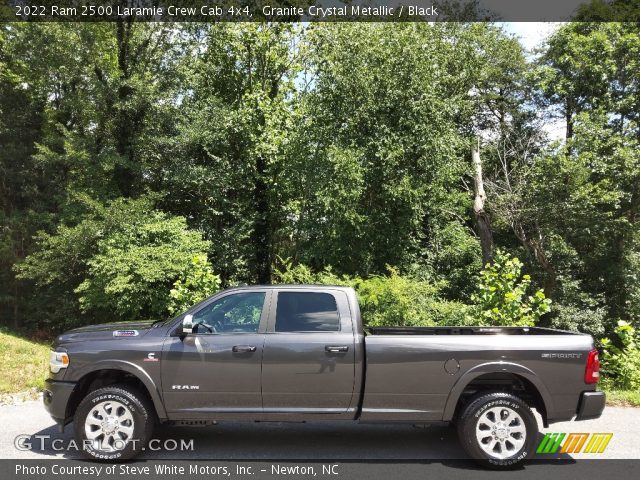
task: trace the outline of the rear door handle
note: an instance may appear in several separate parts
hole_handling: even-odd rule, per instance
[[[256,346],[244,345],[237,345],[232,347],[232,352],[236,353],[240,353],[255,352],[257,348]]]
[[[348,346],[340,346],[328,345],[324,347],[326,352],[334,353],[347,352],[349,348]]]

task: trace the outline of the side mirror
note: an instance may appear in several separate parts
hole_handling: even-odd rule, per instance
[[[193,329],[193,315],[189,314],[183,318],[182,324],[182,328],[183,334],[188,334],[192,333]]]

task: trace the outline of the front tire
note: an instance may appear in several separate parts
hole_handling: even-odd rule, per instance
[[[76,442],[86,456],[93,459],[108,461],[116,461],[130,459],[142,451],[151,437],[154,424],[154,416],[152,408],[147,398],[138,391],[130,387],[121,385],[115,385],[98,389],[89,393],[79,405],[74,417],[74,429]]]
[[[500,392],[482,394],[472,399],[463,409],[457,423],[459,439],[465,450],[472,458],[484,466],[495,469],[515,469],[525,460],[533,456],[538,433],[538,427],[536,419],[531,409],[526,402],[514,395]]]

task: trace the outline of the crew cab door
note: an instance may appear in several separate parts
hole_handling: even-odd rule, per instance
[[[221,413],[237,414],[242,413],[253,414],[262,412],[261,385],[261,364],[270,295],[269,290],[236,291],[216,297],[193,314],[193,334],[179,335],[180,328],[165,340],[162,357],[162,388],[166,410],[176,418],[205,418],[209,416],[219,418]]]
[[[265,340],[262,370],[262,388],[264,414],[277,413],[328,413],[339,414],[353,411],[352,402],[354,391],[355,368],[354,337],[347,296],[342,290],[320,289],[285,289],[275,290]]]

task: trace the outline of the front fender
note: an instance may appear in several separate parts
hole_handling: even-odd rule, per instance
[[[448,397],[443,414],[443,421],[452,421],[457,405],[461,395],[465,389],[473,380],[482,375],[496,373],[508,373],[517,375],[522,377],[529,381],[538,391],[542,399],[548,417],[553,417],[554,406],[552,398],[548,391],[537,375],[531,370],[519,364],[499,361],[501,362],[490,362],[478,365],[465,372],[457,381],[454,385]]]

